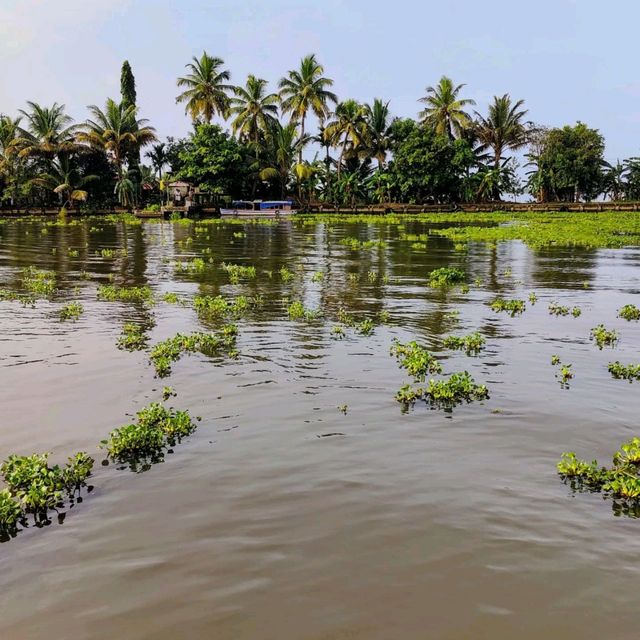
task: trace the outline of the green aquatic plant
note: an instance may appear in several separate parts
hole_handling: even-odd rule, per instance
[[[369,336],[373,334],[375,327],[374,322],[370,318],[366,318],[357,324],[355,328],[358,333],[363,336]]]
[[[572,369],[572,364],[562,364],[559,373],[555,375],[560,378],[560,383],[563,387],[567,387],[569,382],[574,376]]]
[[[608,330],[601,324],[591,329],[590,338],[594,340],[599,349],[602,350],[604,346],[614,346],[618,340],[618,333],[614,330]]]
[[[403,405],[405,410],[412,404],[419,399],[425,400],[432,407],[449,411],[463,402],[468,402],[484,400],[489,398],[489,392],[485,385],[476,384],[473,378],[467,371],[453,373],[448,379],[440,380],[430,379],[427,388],[413,388],[409,385],[404,385],[396,394],[396,400]]]
[[[429,275],[428,282],[431,287],[449,287],[454,285],[463,283],[466,278],[465,272],[457,268],[445,267],[444,267],[433,270]]]
[[[346,415],[348,410],[348,405],[346,404],[342,404],[344,405],[340,405],[337,407],[339,411],[345,415]]]
[[[318,318],[320,314],[320,310],[312,310],[306,309],[301,301],[294,301],[287,307],[287,312],[290,320],[303,320],[309,322]]]
[[[162,301],[168,304],[184,305],[186,303],[179,296],[176,292],[168,292],[163,294],[161,298]]]
[[[207,263],[201,258],[197,257],[187,261],[174,263],[175,267],[178,272],[193,274],[199,274],[204,273],[207,267]]]
[[[560,305],[556,302],[551,302],[548,306],[549,313],[552,315],[558,315],[565,316],[569,315],[570,311],[570,307]]]
[[[640,308],[632,304],[626,304],[618,310],[618,317],[619,317],[628,321],[636,321],[640,320]]]
[[[99,300],[113,302],[113,301],[126,302],[151,302],[153,297],[151,287],[145,286],[123,287],[115,285],[99,285],[97,292],[97,296]]]
[[[595,489],[600,488],[606,481],[607,476],[605,467],[599,467],[596,459],[589,464],[584,460],[577,458],[575,452],[566,452],[561,454],[561,458],[556,467],[559,475],[566,479],[578,480],[581,485]]]
[[[394,338],[391,348],[391,355],[395,356],[398,361],[400,367],[404,368],[410,376],[412,376],[416,382],[423,382],[428,374],[438,374],[442,372],[442,366],[435,357],[427,350],[414,341],[403,344]]]
[[[164,401],[168,400],[170,397],[174,397],[178,395],[177,394],[172,386],[164,386],[163,389],[162,393],[162,397]]]
[[[292,272],[284,266],[279,270],[279,271],[282,282],[287,283],[291,281],[294,277],[294,273]]]
[[[2,531],[10,531],[14,529],[16,525],[24,516],[22,508],[18,500],[17,501],[8,489],[4,489],[0,491],[0,540],[2,540]]]
[[[157,376],[161,378],[168,376],[171,372],[171,365],[180,359],[184,353],[193,353],[198,352],[208,356],[223,356],[234,357],[238,354],[235,350],[237,331],[236,325],[225,325],[216,333],[204,333],[198,332],[190,334],[183,334],[179,333],[153,346],[150,352],[150,360],[156,371]]]
[[[559,356],[554,354],[551,358],[551,364],[555,366],[556,365],[560,364],[561,361]]]
[[[229,301],[219,295],[214,297],[213,296],[195,296],[193,302],[194,308],[199,315],[210,319],[227,317],[240,318],[249,310],[250,302],[246,296],[239,296],[233,300]]]
[[[49,297],[54,293],[56,285],[56,277],[53,271],[43,270],[30,266],[23,269],[21,273],[21,280],[22,286],[32,294],[39,297]]]
[[[535,305],[538,299],[538,298],[535,292],[531,292],[528,297],[528,299],[532,306]]]
[[[0,471],[11,495],[17,499],[26,512],[40,514],[62,503],[64,497],[82,486],[92,471],[94,460],[84,452],[79,452],[68,460],[67,466],[62,467],[58,465],[50,466],[48,462],[48,454],[34,454],[29,456],[11,455],[3,463],[0,467]]]
[[[445,348],[465,351],[467,355],[474,355],[478,353],[483,349],[486,342],[485,338],[478,332],[474,332],[465,336],[449,336],[445,337],[443,344]]]
[[[632,364],[624,365],[618,361],[609,363],[608,370],[615,379],[625,379],[632,383],[635,380],[640,380],[640,364]]]
[[[313,274],[310,280],[315,283],[319,283],[324,281],[324,272],[320,271],[318,271]]]
[[[162,459],[163,450],[168,446],[174,446],[195,430],[196,426],[187,411],[176,411],[166,408],[159,403],[152,403],[137,413],[137,418],[136,422],[125,425],[112,431],[107,438],[101,442],[101,446],[106,450],[109,457],[118,463],[130,463],[133,469],[137,469],[137,464],[142,461],[156,462]]]
[[[571,315],[575,318],[579,317],[582,313],[582,311],[580,307],[576,306],[574,306],[571,311]]]
[[[131,322],[128,322],[123,325],[123,329],[122,333],[116,342],[118,349],[129,351],[135,351],[144,349],[147,345],[148,339],[144,326],[140,324]]]
[[[227,263],[222,263],[221,268],[228,273],[230,278],[231,283],[236,284],[242,279],[256,279],[256,269],[254,266],[250,266]]]
[[[331,336],[335,338],[340,339],[344,338],[346,334],[344,327],[341,325],[334,325],[331,329],[330,334],[331,332]]]
[[[491,309],[495,312],[507,312],[513,317],[524,312],[526,308],[525,300],[517,299],[508,300],[498,296],[490,305]]]
[[[84,311],[83,305],[79,302],[72,302],[65,305],[60,309],[59,314],[60,320],[63,321],[69,320],[74,321],[80,317]]]

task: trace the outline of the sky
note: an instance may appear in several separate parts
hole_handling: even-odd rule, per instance
[[[425,88],[447,74],[457,83],[465,83],[464,96],[475,100],[482,114],[493,96],[508,93],[515,99],[524,99],[531,121],[553,127],[580,121],[600,130],[606,138],[606,156],[610,161],[640,154],[640,72],[637,48],[640,3],[636,0],[485,0],[423,1],[409,0],[0,0],[0,113],[14,114],[30,100],[44,104],[63,102],[74,119],[85,119],[87,104],[103,105],[107,96],[118,98],[121,62],[128,58],[135,73],[141,116],[150,119],[161,137],[186,135],[191,126],[182,106],[175,103],[177,79],[191,58],[205,50],[211,55],[223,58],[235,84],[243,84],[249,72],[269,80],[274,91],[278,80],[306,54],[315,52],[339,97],[370,101],[376,96],[389,101],[392,115],[416,117]]]

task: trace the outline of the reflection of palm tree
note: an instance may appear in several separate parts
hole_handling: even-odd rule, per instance
[[[323,76],[324,68],[316,59],[315,55],[311,54],[302,59],[298,70],[290,70],[286,77],[281,79],[279,85],[283,113],[291,113],[291,117],[294,122],[300,122],[300,140],[305,139],[305,120],[309,109],[319,118],[321,127],[329,113],[329,102],[337,103],[337,96],[327,88],[333,86],[333,80]],[[301,162],[302,154],[302,147],[300,147],[298,161]]]
[[[177,103],[186,102],[186,112],[190,114],[194,122],[201,114],[204,118],[205,122],[210,123],[215,112],[224,118],[228,117],[229,99],[228,92],[234,88],[227,83],[230,79],[231,75],[229,71],[220,69],[225,64],[222,59],[209,56],[205,51],[200,58],[193,57],[191,62],[185,66],[190,73],[177,79],[177,87],[186,87],[185,91],[176,98]]]
[[[475,105],[475,100],[459,98],[459,93],[465,84],[455,85],[450,78],[443,76],[436,87],[426,87],[427,95],[419,100],[428,106],[419,114],[424,123],[433,127],[438,134],[442,135],[446,134],[451,138],[455,136],[460,137],[461,133],[471,125],[471,119],[463,108],[469,105]]]

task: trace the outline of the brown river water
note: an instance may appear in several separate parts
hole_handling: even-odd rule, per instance
[[[32,307],[0,301],[0,456],[50,451],[55,462],[84,449],[97,459],[90,494],[48,527],[26,529],[0,547],[0,639],[140,639],[213,638],[217,640],[440,639],[638,638],[640,618],[640,520],[616,512],[600,494],[574,494],[558,477],[554,466],[563,450],[606,463],[621,442],[639,434],[640,385],[612,379],[607,370],[608,361],[640,362],[640,324],[616,318],[617,308],[640,299],[640,249],[533,251],[521,243],[473,244],[465,254],[441,237],[431,236],[424,251],[398,239],[396,228],[359,223],[250,225],[217,224],[198,234],[196,224],[91,222],[45,229],[39,221],[13,221],[0,225],[0,287],[16,288],[21,268],[31,265],[57,272],[57,293]],[[116,283],[151,286],[156,294],[264,295],[264,306],[238,321],[238,360],[222,361],[192,354],[175,363],[171,377],[158,381],[145,353],[120,351],[115,344],[126,320],[153,322],[151,344],[177,333],[208,329],[190,307],[160,302],[153,306],[96,300],[96,285],[108,283],[111,273]],[[158,400],[165,384],[177,391],[169,403],[203,418],[194,433],[144,474],[103,465],[99,442],[150,401]],[[441,358],[446,373],[466,369],[489,388],[490,399],[443,412],[419,403],[404,415],[393,395],[409,378],[388,352],[393,338],[419,341]],[[362,320],[388,310],[391,319],[366,338],[349,330],[342,341],[329,334],[340,305]],[[459,266],[469,274],[470,293],[429,289],[427,273],[440,266]],[[442,348],[443,336],[477,330],[487,337],[486,349],[476,358]],[[525,298],[534,290],[539,301],[517,317],[495,313],[485,304],[497,295]],[[325,321],[308,323],[288,320],[284,295],[324,311]],[[589,340],[589,330],[601,322],[621,333],[617,347],[600,350]],[[231,285],[221,262],[256,265],[257,278]],[[550,363],[552,353],[573,364],[575,379],[563,390]],[[179,273],[172,262],[199,256],[214,260],[201,274]],[[79,299],[86,310],[76,323],[58,321],[57,313],[63,303]],[[354,250],[338,243],[345,236],[389,239],[385,246]],[[550,316],[546,308],[551,301],[583,308],[579,318]],[[109,259],[95,254],[104,248],[128,250]],[[283,265],[296,274],[291,282],[283,282],[278,272]],[[407,231],[426,232],[427,226],[407,222]],[[317,270],[325,273],[323,281],[311,281]]]

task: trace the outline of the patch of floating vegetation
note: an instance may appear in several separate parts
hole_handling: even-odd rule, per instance
[[[202,258],[196,257],[191,260],[182,262],[175,262],[174,267],[178,273],[200,274],[205,272],[208,265]]]
[[[173,292],[168,292],[163,294],[161,298],[162,301],[168,304],[172,304],[184,306],[186,303],[177,293]]]
[[[84,311],[84,307],[81,303],[76,301],[67,304],[62,307],[59,312],[59,317],[61,321],[66,321],[68,320],[75,321],[82,315]]]
[[[162,461],[166,449],[174,446],[195,430],[196,426],[188,411],[176,411],[166,408],[161,404],[156,402],[149,405],[138,412],[136,421],[113,430],[101,444],[106,449],[109,459],[117,463],[128,465],[130,469],[137,472],[148,470],[151,464]]]
[[[433,270],[429,275],[428,280],[429,286],[436,288],[450,287],[464,282],[466,278],[465,272],[459,269],[450,267],[443,267]]]
[[[640,380],[640,364],[633,364],[623,365],[618,361],[616,361],[608,364],[608,370],[615,379],[625,379],[632,383],[635,380]]]
[[[47,515],[49,510],[63,507],[66,499],[72,503],[77,499],[77,495],[92,471],[94,460],[84,452],[79,452],[68,460],[64,468],[58,465],[50,466],[48,460],[49,454],[34,454],[29,456],[13,455],[9,456],[0,467],[0,472],[7,487],[0,492],[0,541],[5,541],[16,534],[18,524],[27,526],[27,514],[32,514],[36,524],[48,524]]]
[[[133,351],[142,350],[146,348],[148,342],[148,338],[146,332],[146,328],[140,324],[132,322],[126,322],[123,326],[123,330],[116,343],[119,350]]]
[[[53,271],[43,270],[37,268],[32,265],[23,269],[21,273],[21,284],[25,289],[35,296],[40,297],[49,297],[54,293],[56,286],[56,276]]]
[[[456,406],[462,403],[489,399],[489,392],[485,385],[476,384],[470,373],[464,371],[451,374],[448,379],[442,380],[430,379],[427,388],[413,388],[410,384],[405,385],[397,392],[396,399],[402,406],[403,411],[407,411],[412,404],[421,399],[434,408],[450,411]]]
[[[524,312],[526,308],[526,304],[524,300],[518,299],[513,299],[509,300],[498,296],[490,305],[491,309],[495,312],[507,312],[513,317]]]
[[[249,280],[256,278],[256,270],[255,266],[250,266],[228,263],[222,263],[221,268],[229,274],[230,281],[233,285],[239,283],[241,279]]]
[[[288,269],[284,266],[279,271],[282,282],[287,283],[293,280],[295,274]]]
[[[548,305],[548,310],[550,315],[563,316],[567,316],[571,314],[574,317],[578,317],[581,315],[581,311],[580,307],[576,306],[572,308],[565,306],[561,305],[554,301]]]
[[[640,438],[635,437],[627,442],[623,443],[618,451],[614,454],[611,467],[599,466],[597,460],[590,462],[577,458],[574,452],[563,453],[560,460],[557,464],[557,470],[562,479],[571,486],[573,491],[601,492],[614,500],[614,511],[618,514],[636,517],[640,516]]]
[[[353,250],[366,249],[378,247],[384,247],[386,244],[385,240],[379,239],[375,240],[375,239],[366,240],[362,241],[357,238],[353,237],[345,237],[340,240],[339,243]]]
[[[320,314],[320,310],[314,310],[306,309],[304,305],[301,301],[296,300],[296,301],[291,302],[287,308],[287,313],[290,320],[311,322],[319,318]]]
[[[97,292],[97,296],[99,300],[113,302],[113,301],[126,302],[151,302],[153,298],[152,289],[148,286],[140,286],[126,287],[114,285],[99,285]]]
[[[618,310],[617,316],[628,321],[636,321],[640,320],[640,308],[632,304],[627,304]]]
[[[404,368],[410,376],[412,376],[416,382],[423,382],[428,374],[438,374],[442,373],[442,366],[434,355],[415,341],[411,341],[405,344],[400,343],[396,338],[391,347],[391,355],[395,356],[398,361],[400,367]]]
[[[528,299],[529,301],[532,306],[535,305],[538,299],[536,294],[535,292],[531,292],[528,297]]]
[[[445,337],[443,344],[445,348],[457,350],[464,350],[467,355],[476,355],[483,349],[486,342],[485,338],[478,332],[474,332],[465,336],[449,336]]]
[[[231,324],[223,326],[217,333],[209,333],[197,332],[190,334],[178,334],[154,345],[150,352],[150,360],[156,371],[156,375],[161,378],[168,376],[171,372],[171,365],[177,361],[186,353],[201,353],[207,356],[220,356],[237,357],[236,345],[237,329],[236,325]]]
[[[618,333],[614,330],[607,330],[603,324],[600,324],[590,330],[590,339],[594,340],[599,349],[602,350],[604,346],[609,346],[613,347],[618,341]]]
[[[205,295],[203,296],[195,296],[193,300],[194,309],[199,316],[210,319],[216,319],[230,317],[238,319],[242,317],[250,308],[250,300],[245,296],[240,296],[230,301],[219,295],[214,297]]]

